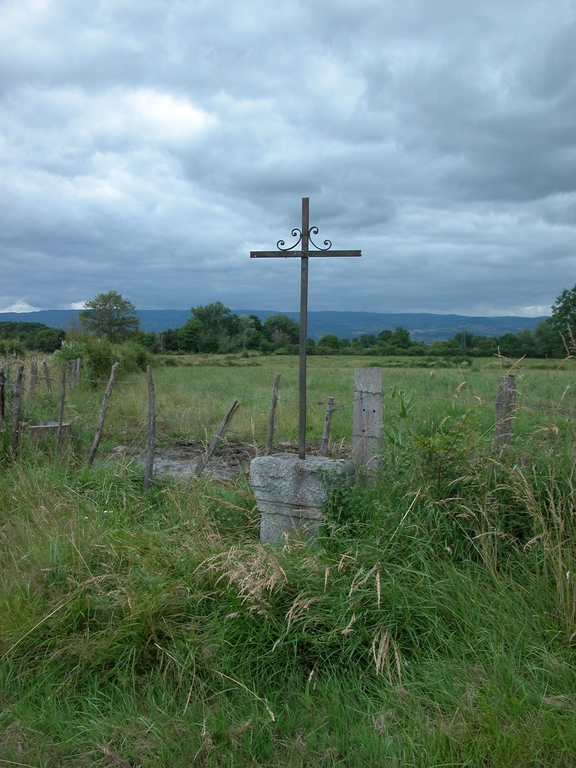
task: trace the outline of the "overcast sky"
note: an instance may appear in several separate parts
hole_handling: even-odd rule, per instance
[[[278,238],[291,243],[290,230],[300,224],[301,197],[310,196],[310,221],[338,248],[363,250],[362,259],[317,259],[310,262],[310,309],[457,313],[471,315],[545,315],[562,289],[576,284],[576,3],[564,0],[21,0],[0,0],[0,311],[71,307],[109,290],[117,290],[141,309],[187,308],[220,300],[231,308],[298,310],[299,264],[296,260],[249,260],[250,249],[274,249]]]

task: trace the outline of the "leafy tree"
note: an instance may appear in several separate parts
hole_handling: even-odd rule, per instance
[[[378,341],[384,343],[389,343],[392,332],[391,330],[382,330],[378,336]]]
[[[85,309],[81,311],[79,316],[81,325],[85,331],[100,337],[104,337],[113,343],[118,343],[128,339],[139,330],[140,321],[136,315],[136,307],[115,290],[107,293],[98,294],[92,301],[86,303]]]
[[[278,348],[295,345],[299,343],[299,323],[293,319],[283,314],[268,316],[264,324],[264,335],[272,344],[274,348]]]
[[[327,334],[320,339],[318,343],[317,353],[322,354],[328,351],[333,351],[341,349],[343,345],[341,341],[337,335],[333,334]]]
[[[191,311],[194,319],[199,321],[202,325],[205,333],[213,333],[218,334],[225,333],[232,336],[237,331],[238,321],[238,316],[232,313],[230,309],[218,301],[204,306],[193,307]]]
[[[263,325],[260,319],[255,315],[240,315],[239,322],[238,344],[243,350],[248,349],[255,350],[260,349],[263,338]]]
[[[537,324],[534,333],[535,339],[539,352],[543,355],[549,357],[565,357],[566,351],[560,335],[553,325],[552,318],[548,318]]]
[[[391,345],[396,347],[400,349],[407,349],[411,344],[409,331],[399,326],[393,331],[388,340]]]
[[[160,352],[161,348],[161,342],[159,336],[154,332],[147,332],[149,333],[140,332],[141,337],[139,340],[140,342],[149,352],[156,353]]]
[[[568,345],[570,352],[574,353],[574,340],[576,337],[576,284],[571,290],[565,289],[561,293],[552,307],[552,312],[551,325],[558,335],[557,347]]]
[[[517,338],[517,355],[520,357],[524,356],[529,357],[539,357],[541,353],[536,342],[535,336],[529,328],[525,328],[517,332],[516,336]]]
[[[198,320],[190,317],[185,324],[177,332],[179,349],[186,352],[198,352],[203,331],[203,324]]]
[[[66,333],[63,329],[50,328],[46,328],[37,333],[34,340],[34,346],[35,348],[47,353],[52,353],[59,349],[66,337]]]
[[[559,330],[565,332],[568,326],[576,331],[576,285],[570,290],[564,289],[561,294],[557,297],[556,301],[552,307],[552,324]]]
[[[174,329],[169,329],[159,334],[159,347],[161,352],[175,352],[179,350],[179,342],[178,331]]]
[[[492,337],[480,336],[474,336],[473,349],[473,354],[478,357],[491,357],[497,354],[498,350],[498,343],[496,339]]]
[[[378,339],[374,334],[369,333],[365,333],[360,336],[358,340],[360,345],[364,348],[369,348],[377,345]]]
[[[202,328],[198,342],[198,352],[218,352],[221,347],[229,347],[230,339],[240,333],[239,317],[233,313],[219,301],[208,305],[191,308],[193,319],[199,322]]]
[[[377,346],[379,339],[375,334],[369,333],[364,333],[359,336],[352,339],[352,343],[349,339],[344,338],[340,339],[343,347],[349,347],[353,345],[355,349],[359,352],[362,350]],[[391,330],[383,333],[391,334]]]
[[[64,330],[50,327],[42,323],[19,321],[8,321],[6,322],[0,322],[0,337],[13,340],[17,340],[30,349],[40,350],[49,353],[53,352],[60,348],[63,341],[66,337],[66,333]]]

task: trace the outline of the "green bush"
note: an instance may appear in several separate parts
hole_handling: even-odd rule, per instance
[[[115,357],[120,364],[120,371],[123,373],[133,373],[141,370],[145,370],[150,360],[150,355],[144,346],[136,342],[131,341],[127,341],[122,344],[114,347]]]
[[[145,370],[151,358],[147,350],[142,344],[132,341],[128,341],[118,345],[113,345],[106,339],[88,335],[79,334],[69,337],[54,355],[54,360],[67,362],[80,358],[82,362],[81,377],[84,381],[94,383],[108,378],[112,365],[116,362],[120,363],[120,374],[133,373],[140,370]]]
[[[69,362],[78,358],[82,360],[81,376],[82,380],[94,383],[109,376],[111,367],[115,361],[114,351],[113,347],[108,340],[87,335],[75,334],[68,337],[60,349],[54,353],[53,360],[58,361],[64,361]]]
[[[7,357],[20,357],[25,354],[26,348],[24,342],[16,339],[12,339],[0,338],[0,356]]]

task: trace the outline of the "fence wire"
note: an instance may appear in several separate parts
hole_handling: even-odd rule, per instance
[[[195,424],[195,439],[187,433],[181,419],[163,411],[163,405],[156,406],[156,421],[159,426],[156,433],[158,447],[164,449],[175,447],[201,451],[210,440],[213,427]],[[108,414],[115,422],[113,433],[123,439],[123,445],[130,455],[142,454],[145,449],[148,426],[148,416],[137,411],[128,412],[113,402],[108,408]],[[87,435],[96,428],[91,416],[83,411],[80,403],[74,401],[76,387],[85,394],[87,384],[94,388],[94,395],[98,394],[97,386],[108,384],[108,379],[94,379],[81,377],[71,390],[68,379],[66,391],[67,418],[75,422],[76,428],[71,436],[72,443],[92,446],[92,440]],[[52,386],[51,398],[55,401],[59,396],[58,388],[62,386],[62,378],[38,371],[32,383],[29,374],[25,374],[17,391],[23,398],[22,424],[28,421],[27,413],[33,413],[35,398],[48,394],[47,380]],[[243,402],[265,403],[267,411],[271,402],[271,396],[181,383],[162,382],[155,384],[158,399],[158,392],[179,390],[203,396],[207,394],[215,398],[233,398]],[[409,394],[411,401],[438,402],[456,404],[470,408],[494,408],[494,402],[478,396],[466,389],[460,394],[457,390],[452,396]],[[562,403],[569,388],[566,388],[558,403],[546,401],[530,402],[525,399],[523,390],[518,389],[517,411],[539,411],[573,419],[576,415],[576,409]],[[0,382],[4,403],[7,392],[13,401],[16,393],[15,365],[4,369],[4,380]],[[147,408],[146,382],[141,379],[128,379],[114,382],[114,387],[125,391],[132,387],[143,392],[142,409]],[[277,431],[274,441],[276,445],[295,445],[294,431],[288,433]],[[353,409],[356,397],[342,403],[330,405],[331,414],[342,413]],[[277,406],[298,404],[299,399],[278,395]],[[312,400],[307,403],[309,408],[318,408],[328,406],[327,400]],[[315,434],[307,438],[308,444],[321,444],[322,434]],[[383,404],[392,401],[392,392],[382,391]],[[260,450],[253,432],[253,441],[244,444]],[[5,412],[0,414],[4,427],[10,426]],[[116,451],[108,449],[100,453],[112,455]],[[199,431],[204,431],[204,439],[198,439]]]

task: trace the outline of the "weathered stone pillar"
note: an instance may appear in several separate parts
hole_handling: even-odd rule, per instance
[[[328,500],[330,489],[335,483],[353,484],[355,477],[355,466],[349,462],[319,456],[302,459],[293,454],[274,454],[253,459],[250,465],[251,484],[257,503],[257,507],[262,514],[260,530],[260,537],[263,542],[272,544],[281,542],[284,533],[295,534],[306,540],[311,541],[318,535]]]

